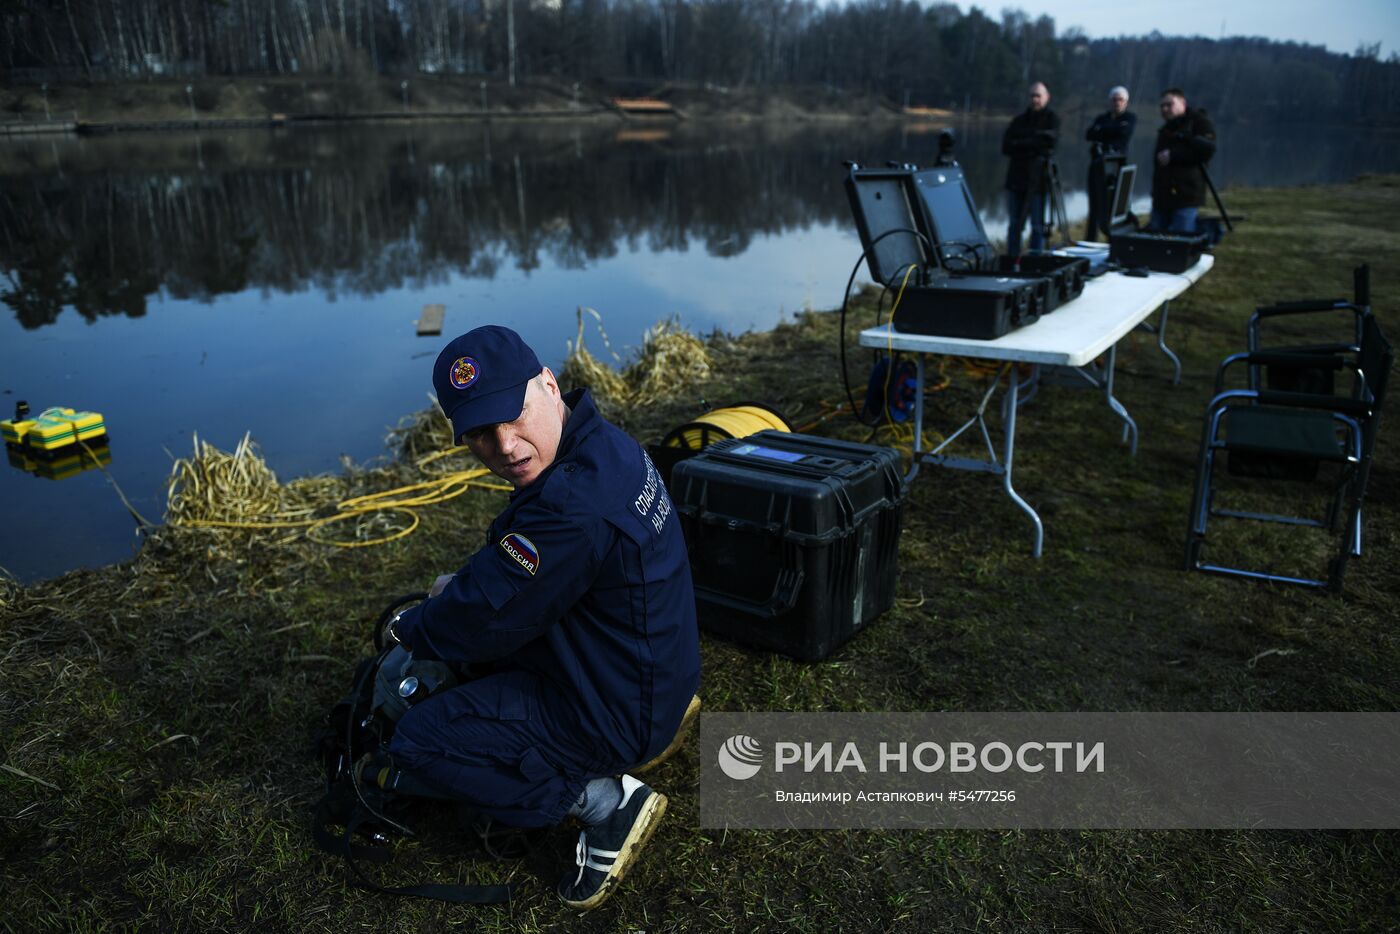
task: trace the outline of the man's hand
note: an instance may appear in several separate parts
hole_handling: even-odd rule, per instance
[[[397,624],[402,613],[397,613],[386,624],[382,632],[382,642],[387,645],[392,644],[403,644],[397,628]],[[429,598],[438,596],[455,577],[455,574],[438,575],[428,593]]]
[[[382,632],[381,642],[386,646],[401,644],[400,635],[397,628],[401,614],[396,613],[386,624]]]
[[[447,574],[438,576],[435,580],[428,593],[430,598],[440,595],[448,584],[455,578],[455,574]]]
[[[1156,155],[1156,160],[1159,165],[1164,167],[1168,165],[1170,161],[1170,150],[1161,150]]]

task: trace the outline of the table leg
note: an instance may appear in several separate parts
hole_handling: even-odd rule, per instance
[[[1012,364],[1008,377],[1007,401],[1004,424],[1004,448],[1003,481],[1004,490],[1014,503],[1030,516],[1035,526],[1033,557],[1040,558],[1042,554],[1043,540],[1043,523],[1036,512],[1015,490],[1012,483],[1012,475],[1018,394],[1018,382],[1016,368]]]
[[[1032,400],[1038,392],[1040,386],[1041,372],[1041,368],[1039,364],[1031,365],[1029,376],[1023,385],[1025,388],[1025,392],[1020,394],[1018,404],[1025,404]]]
[[[1165,335],[1168,319],[1170,300],[1162,304],[1156,331],[1158,348],[1172,361],[1174,369],[1173,385],[1179,385],[1182,371],[1181,363],[1177,355],[1165,345]]]
[[[1138,436],[1138,430],[1135,422],[1124,407],[1113,395],[1114,376],[1116,363],[1116,343],[1108,351],[1103,384],[1105,389],[1106,399],[1111,409],[1125,422],[1122,437],[1125,442],[1129,442],[1131,454],[1135,455],[1137,450]]]
[[[915,354],[916,382],[914,421],[914,433],[910,468],[905,476],[906,483],[911,482],[917,475],[920,469],[925,380],[924,354]]]

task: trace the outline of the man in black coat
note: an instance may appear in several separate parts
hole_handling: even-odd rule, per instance
[[[1010,158],[1005,183],[1009,221],[1007,237],[1007,254],[1014,257],[1021,254],[1021,234],[1028,216],[1031,220],[1030,247],[1032,251],[1043,249],[1045,245],[1044,210],[1046,194],[1047,167],[1058,137],[1060,119],[1048,106],[1050,94],[1045,83],[1035,82],[1029,87],[1029,105],[1025,111],[1013,118],[1003,136],[1002,153]]]
[[[1189,108],[1183,91],[1176,87],[1163,91],[1159,107],[1165,122],[1157,133],[1152,194],[1152,209],[1148,230],[1192,234],[1196,229],[1196,218],[1199,207],[1204,204],[1207,186],[1204,168],[1216,150],[1216,130],[1203,110]]]
[[[1122,86],[1116,86],[1109,91],[1109,110],[1099,115],[1085,132],[1085,139],[1092,144],[1088,183],[1089,208],[1086,239],[1094,241],[1100,228],[1107,234],[1112,206],[1108,198],[1117,167],[1121,166],[1121,160],[1112,158],[1125,156],[1137,121],[1136,115],[1127,109],[1129,98],[1128,90]],[[1115,167],[1109,172],[1108,165]],[[1106,163],[1105,156],[1110,157]]]

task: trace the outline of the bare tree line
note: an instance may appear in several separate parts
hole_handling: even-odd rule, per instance
[[[1253,39],[1143,38],[1090,41],[1074,29],[1057,35],[1054,20],[1005,9],[998,20],[975,8],[964,14],[952,3],[919,4],[910,0],[868,0],[828,5],[812,0],[102,0],[11,0],[0,7],[0,66],[15,80],[127,80],[167,76],[472,74],[515,81],[527,78],[620,82],[642,88],[666,81],[703,83],[723,89],[804,85],[881,94],[899,102],[977,109],[1017,106],[1025,82],[1038,78],[1070,93],[1097,97],[1111,84],[1124,83],[1150,94],[1168,84],[1188,86],[1218,114],[1350,119],[1391,119],[1400,108],[1400,57],[1381,60],[1377,43],[1343,56],[1312,46]]]

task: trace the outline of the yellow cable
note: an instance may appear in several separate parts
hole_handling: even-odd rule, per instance
[[[480,482],[477,478],[490,474],[486,468],[474,468],[442,475],[430,480],[351,498],[338,503],[336,515],[299,519],[283,518],[297,513],[273,513],[266,519],[234,520],[210,520],[196,519],[184,521],[181,525],[189,527],[255,529],[292,528],[304,529],[307,538],[318,543],[347,548],[355,548],[381,544],[407,536],[422,523],[418,514],[408,507],[441,503],[456,497],[473,487],[509,491],[511,486]],[[359,516],[389,511],[407,514],[411,520],[409,526],[383,537],[366,541],[317,538],[316,531],[330,524]],[[458,449],[435,453],[420,460],[419,466],[447,454],[456,453]],[[421,490],[429,491],[420,495],[401,499],[388,498]]]
[[[358,513],[350,513],[319,520],[306,529],[306,536],[309,540],[338,547],[351,548],[366,547],[390,542],[411,534],[420,524],[419,515],[411,510],[394,507],[383,507]],[[405,513],[411,518],[411,524],[405,528],[381,538],[363,541],[348,541],[317,538],[314,533],[318,529],[337,521],[370,512],[382,512],[385,511],[395,511]]]
[[[907,287],[907,282],[916,268],[911,264],[906,271],[895,300],[890,309],[887,330],[887,354],[888,362],[883,397],[883,415],[888,429],[896,442],[893,446],[902,452],[907,452],[912,459],[913,430],[911,426],[901,426],[895,423],[890,412],[890,391],[896,366],[892,340],[895,315]]]

